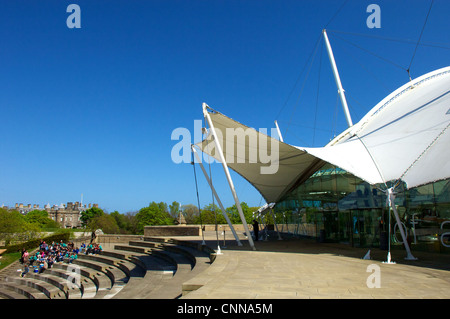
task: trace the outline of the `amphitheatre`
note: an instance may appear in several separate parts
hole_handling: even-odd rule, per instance
[[[67,257],[65,262],[56,262],[42,273],[34,272],[32,266],[27,274],[22,277],[21,272],[24,267],[17,260],[0,271],[0,299],[137,299],[173,299],[181,297],[183,293],[182,289],[192,289],[182,283],[199,274],[212,264],[214,260],[215,252],[206,245],[197,244],[193,241],[189,241],[173,239],[163,236],[151,237],[143,235],[107,235],[101,234],[96,237],[95,242],[102,246],[102,253],[96,254],[78,253],[78,258],[69,264]],[[83,243],[89,244],[91,235],[69,240],[78,247]],[[184,227],[181,232],[186,232],[190,227]]]
[[[372,248],[370,259],[363,258],[366,253],[365,249],[330,243],[320,243],[316,240],[294,237],[288,233],[281,233],[281,238],[274,232],[268,232],[269,236],[255,242],[256,250],[251,250],[242,229],[235,228],[243,245],[239,245],[228,233],[226,238],[212,226],[203,232],[192,233],[191,226],[173,226],[179,228],[168,237],[160,233],[161,227],[152,229],[148,225],[143,235],[98,235],[96,241],[104,247],[102,253],[94,255],[80,253],[78,259],[69,264],[65,262],[57,263],[42,273],[29,272],[24,278],[20,277],[21,265],[18,260],[0,271],[0,299],[147,299],[179,299],[183,300],[206,299],[226,300],[235,299],[245,300],[304,299],[446,299],[450,294],[450,257],[446,254],[439,254],[427,252],[415,252],[420,260],[412,261],[404,260],[404,249],[392,249],[393,260],[398,262],[394,265],[385,265],[386,251]],[[372,265],[381,269],[381,287],[370,287],[369,283]],[[72,240],[76,245],[86,241],[87,237]],[[74,268],[79,276],[75,281]]]

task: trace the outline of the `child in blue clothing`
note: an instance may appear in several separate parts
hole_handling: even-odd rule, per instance
[[[28,264],[24,264],[24,270],[21,274],[21,277],[24,277],[29,271],[29,266]]]

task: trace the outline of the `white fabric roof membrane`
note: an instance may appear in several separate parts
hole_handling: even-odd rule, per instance
[[[325,164],[325,162],[314,156],[291,145],[284,143],[235,121],[216,111],[210,112],[209,113],[215,129],[218,134],[225,159],[229,167],[239,174],[249,182],[258,190],[268,203],[275,202],[298,180],[302,178],[305,174],[309,174],[306,178],[310,176],[315,170]],[[208,134],[207,138],[196,145],[205,153],[220,161],[212,134]],[[273,161],[264,163],[261,161],[259,149],[259,145],[267,145],[267,151],[263,146],[261,152],[271,154],[273,150],[279,154]],[[277,167],[276,173],[262,174],[261,172],[264,168],[268,168],[272,165]],[[258,144],[255,144],[255,139]]]
[[[439,180],[450,178],[450,66],[422,76],[402,86],[380,102],[359,122],[341,134],[323,148],[312,148],[296,147],[279,141],[235,121],[216,111],[209,112],[214,128],[222,133],[221,144],[227,165],[251,183],[262,195],[268,203],[275,202],[292,189],[303,182],[318,169],[328,162],[335,165],[372,184],[401,180],[410,188]],[[211,133],[205,140],[197,144],[202,151],[219,160]],[[279,154],[276,160],[272,158],[269,163],[264,156],[255,156],[267,144],[267,154]],[[277,170],[267,174],[260,173],[271,165],[276,166]],[[245,153],[238,153],[239,149],[245,149]],[[234,134],[226,134],[228,128]],[[257,144],[251,139],[256,138]]]
[[[333,140],[325,148],[309,149],[302,149],[357,176],[371,184],[375,184],[401,180],[410,188],[440,180],[450,178],[450,104],[450,66],[427,74],[406,84],[388,96],[375,106],[362,120]]]

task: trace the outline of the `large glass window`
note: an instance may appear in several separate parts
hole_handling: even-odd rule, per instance
[[[274,209],[277,221],[282,231],[297,236],[315,237],[320,241],[339,242],[358,247],[376,247],[384,245],[387,240],[387,231],[391,222],[391,243],[401,245],[402,239],[395,218],[389,216],[385,193],[382,187],[372,186],[349,173],[328,163],[313,174],[309,179],[285,196],[283,200],[276,205]],[[441,239],[441,233],[450,232],[450,180],[445,180],[407,190],[401,183],[397,188],[395,204],[402,223],[401,227],[406,228],[408,240],[416,248],[444,252],[450,252],[450,248],[446,248],[442,243],[450,245],[450,235]]]

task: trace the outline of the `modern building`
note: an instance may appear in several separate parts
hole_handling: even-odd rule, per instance
[[[259,191],[267,203],[273,204],[280,228],[293,234],[311,236],[323,241],[343,242],[362,247],[385,246],[389,243],[403,243],[407,252],[407,259],[415,259],[410,250],[411,245],[422,246],[439,251],[448,251],[450,228],[450,66],[426,74],[407,83],[383,99],[356,124],[349,121],[349,128],[323,147],[311,148],[293,146],[248,127],[203,104],[203,113],[209,126],[207,137],[194,147],[218,160],[223,164],[225,172],[230,168],[237,172]],[[230,175],[226,173],[231,189],[235,193]],[[253,152],[262,152],[263,157]]]
[[[314,237],[321,241],[346,243],[356,247],[382,247],[386,248],[390,223],[391,227],[391,243],[402,243],[402,238],[396,222],[393,217],[389,220],[389,207],[386,194],[377,186],[373,186],[357,177],[335,166],[328,164],[318,170],[303,183],[285,195],[275,206],[275,212],[282,227],[295,236],[305,236]],[[450,180],[446,179],[410,189],[406,189],[405,185],[397,186],[397,195],[395,199],[395,204],[400,216],[402,226],[406,231],[409,243],[413,245],[413,249],[424,249],[436,251],[444,251],[443,247],[450,246],[447,238],[442,236],[446,231],[444,225],[450,221]]]

